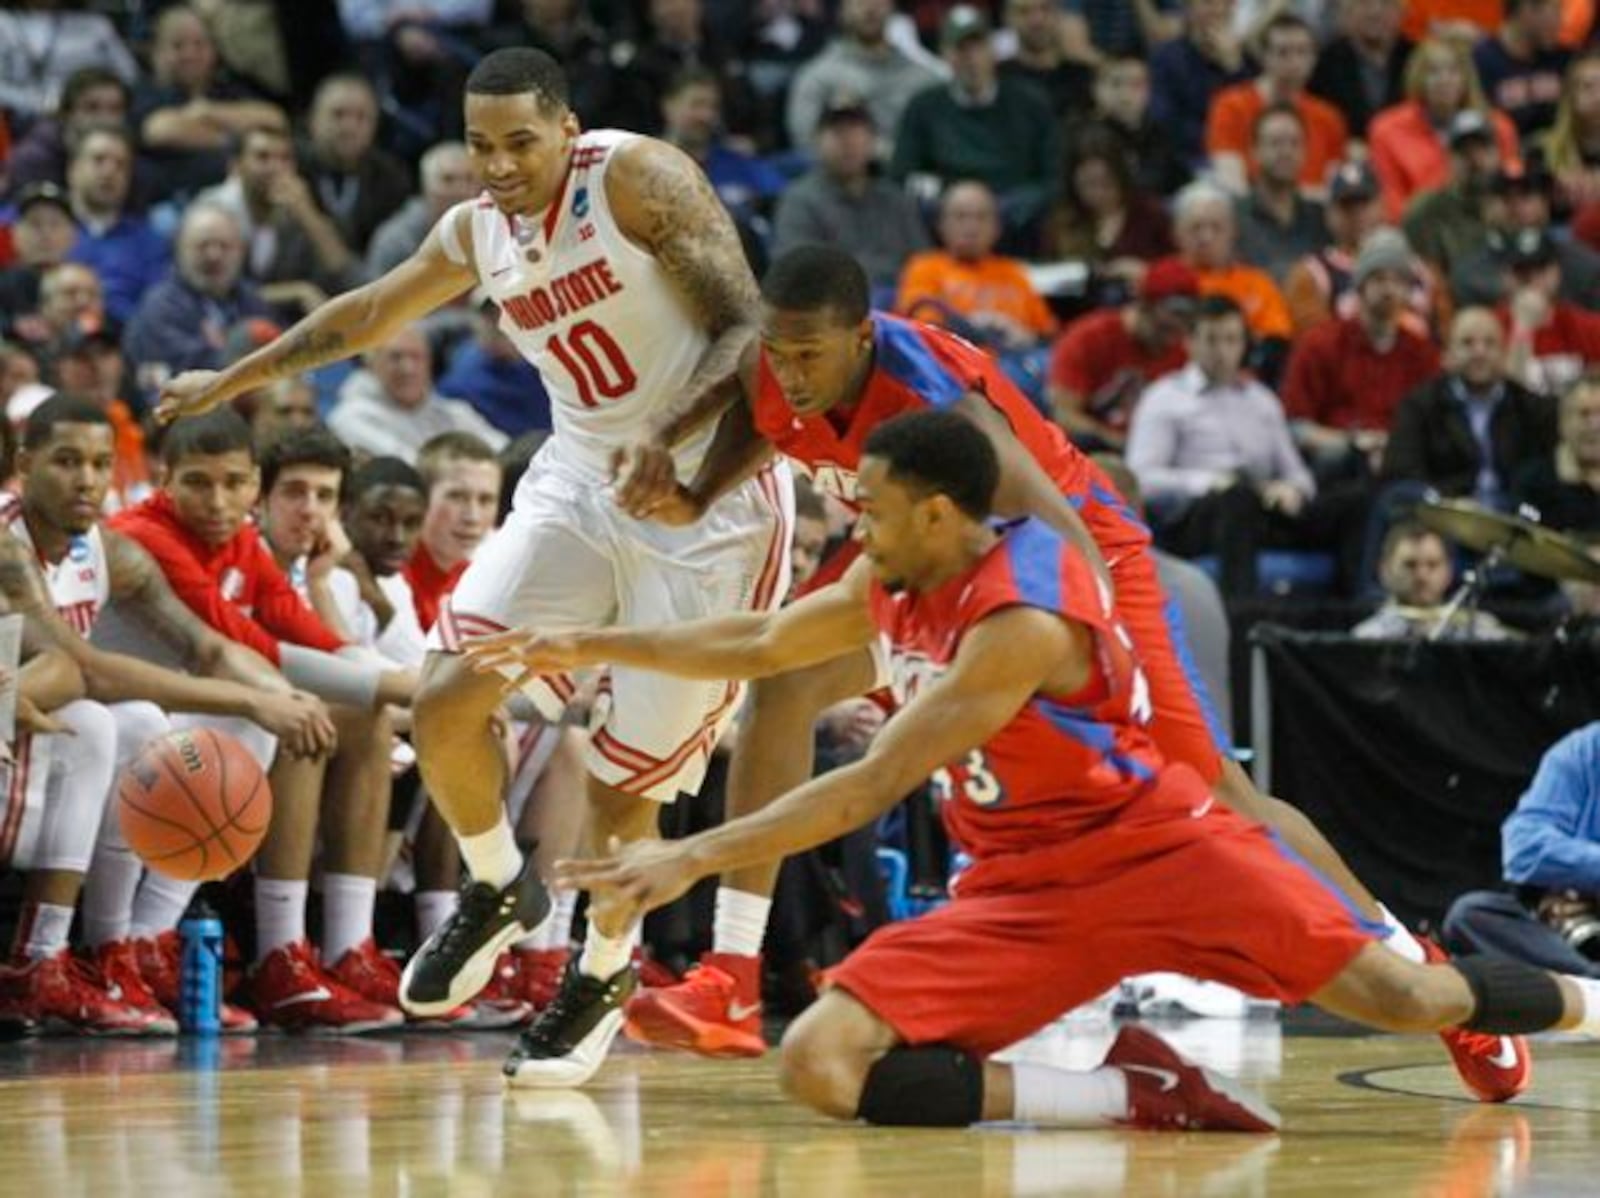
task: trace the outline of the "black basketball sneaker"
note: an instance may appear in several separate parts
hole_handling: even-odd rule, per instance
[[[502,1069],[511,1085],[533,1087],[575,1087],[583,1084],[599,1069],[624,1019],[624,1005],[638,986],[631,962],[608,979],[596,979],[581,972],[576,957],[569,964],[556,997],[525,1031]]]
[[[401,1006],[411,1014],[427,1017],[443,1015],[475,997],[490,981],[498,956],[507,946],[534,930],[548,916],[552,903],[529,854],[519,875],[502,889],[468,879],[463,882],[458,909],[416,952],[403,971],[400,989]]]

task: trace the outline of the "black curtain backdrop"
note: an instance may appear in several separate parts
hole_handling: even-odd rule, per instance
[[[1500,879],[1499,827],[1531,779],[1543,751],[1563,734],[1600,716],[1600,652],[1592,641],[1565,643],[1549,638],[1513,644],[1468,645],[1360,642],[1344,636],[1257,625],[1250,642],[1264,653],[1270,684],[1272,792],[1306,812],[1373,892],[1406,922],[1437,923],[1453,898],[1468,889],[1497,886]]]

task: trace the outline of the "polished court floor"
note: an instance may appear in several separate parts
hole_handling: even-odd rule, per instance
[[[1190,1057],[1250,1079],[1280,1108],[1287,1126],[1279,1137],[1000,1129],[903,1132],[826,1123],[781,1100],[771,1060],[729,1063],[622,1048],[582,1092],[507,1092],[496,1070],[509,1038],[431,1034],[347,1040],[271,1037],[209,1044],[39,1040],[0,1045],[0,1195],[33,1198],[169,1198],[217,1195],[482,1198],[491,1195],[653,1195],[710,1198],[882,1195],[982,1196],[1021,1195],[1419,1195],[1600,1195],[1600,1046],[1561,1040],[1539,1043],[1534,1089],[1510,1107],[1481,1107],[1464,1099],[1436,1041],[1343,1035],[1325,1026],[1254,1019],[1155,1025]],[[1097,1064],[1111,1035],[1109,1023],[1057,1024],[1017,1051],[1074,1067]]]

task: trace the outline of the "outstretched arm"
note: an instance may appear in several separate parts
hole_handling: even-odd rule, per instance
[[[163,386],[156,414],[164,420],[203,413],[259,386],[353,355],[384,342],[398,330],[457,297],[477,282],[472,268],[451,260],[444,250],[436,227],[416,253],[379,279],[329,300],[278,338],[223,371],[192,371],[179,375]],[[460,243],[467,244],[463,213],[456,217]]]
[[[966,636],[949,670],[922,692],[886,726],[864,758],[852,765],[820,776],[761,810],[685,840],[634,844],[606,860],[557,862],[556,875],[561,885],[591,890],[599,904],[634,916],[671,901],[701,877],[783,857],[826,842],[877,818],[943,765],[960,759],[995,735],[1073,655],[1088,660],[1089,634],[1040,609],[1012,607],[986,618]]]
[[[652,138],[637,138],[619,150],[606,175],[607,198],[622,232],[653,255],[709,338],[708,345],[673,409],[675,413],[689,412],[736,373],[743,355],[758,333],[759,293],[733,222],[699,166],[682,151]]]
[[[468,642],[464,650],[479,672],[512,669],[521,671],[507,689],[516,689],[533,677],[600,664],[623,665],[682,677],[724,680],[762,677],[829,660],[871,643],[875,633],[867,602],[869,564],[859,560],[838,583],[825,587],[774,613],[748,613],[642,629],[610,628],[564,633],[517,630]]]

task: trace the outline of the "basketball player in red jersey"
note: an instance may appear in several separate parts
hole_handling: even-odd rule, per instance
[[[1070,1126],[1118,1123],[1154,1128],[1270,1130],[1279,1122],[1270,1109],[1188,1063],[1147,1031],[1124,1030],[1102,1068],[1086,1076],[1040,1065],[1001,1065],[984,1060],[1130,973],[1170,967],[1293,1003],[1308,999],[1336,1014],[1391,1031],[1418,1032],[1460,1025],[1498,1036],[1557,1027],[1600,1035],[1600,984],[1487,957],[1431,966],[1409,962],[1376,939],[1379,932],[1269,830],[1220,805],[1190,766],[1166,761],[1145,729],[1149,696],[1105,587],[1078,549],[1034,518],[998,530],[990,518],[1001,467],[985,435],[950,411],[898,416],[866,436],[858,477],[860,560],[842,580],[775,614],[745,615],[650,630],[504,634],[471,649],[485,669],[547,670],[606,660],[712,678],[755,676],[872,650],[904,705],[862,760],[803,785],[763,810],[682,841],[624,846],[606,860],[557,864],[562,883],[588,889],[598,907],[631,919],[683,893],[698,877],[795,853],[870,822],[931,776],[948,830],[975,862],[958,878],[951,903],[929,915],[883,928],[833,972],[831,988],[788,1029],[781,1078],[793,1097],[831,1116],[883,1123],[957,1126],[990,1119]]]
[[[775,462],[720,498],[705,519],[686,529],[633,519],[616,504],[609,487],[613,451],[637,443],[733,374],[757,327],[760,298],[733,224],[697,165],[672,145],[621,130],[580,130],[559,64],[537,49],[509,48],[486,55],[468,76],[464,103],[465,141],[485,192],[448,210],[414,255],[374,282],[330,300],[279,339],[223,371],[180,374],[163,388],[161,411],[168,416],[207,410],[257,386],[362,351],[479,285],[496,302],[503,331],[541,374],[551,398],[553,432],[522,479],[507,520],[479,549],[440,613],[414,708],[414,741],[429,794],[454,833],[472,877],[456,911],[425,943],[404,971],[400,1001],[415,1015],[439,1015],[471,999],[490,978],[499,951],[533,931],[550,910],[550,899],[516,842],[504,802],[506,767],[493,724],[502,689],[461,662],[460,639],[513,626],[579,627],[601,620],[630,626],[773,607],[787,589],[792,493],[786,465]],[[624,668],[609,677],[609,702],[585,749],[590,835],[596,844],[655,835],[661,804],[696,788],[742,694],[737,684],[684,681]],[[630,962],[635,929],[592,918],[583,947],[556,998],[524,1036],[506,1071],[516,1085],[578,1085],[598,1068],[623,1021],[622,1005],[636,984]],[[573,694],[572,679],[557,674],[530,684],[529,695],[547,718],[557,719]],[[673,464],[688,477],[697,471],[710,436],[685,438]]]
[[[1236,764],[1187,651],[1176,611],[1159,587],[1146,529],[1128,510],[1107,478],[1028,402],[986,354],[942,329],[868,311],[868,281],[853,259],[833,247],[807,246],[780,257],[765,279],[762,346],[748,353],[741,370],[743,400],[725,412],[699,476],[680,484],[661,449],[638,452],[619,497],[634,512],[675,523],[694,520],[707,502],[775,451],[792,457],[838,499],[852,506],[862,446],[873,429],[898,413],[939,407],[961,414],[987,434],[1002,462],[996,509],[1006,516],[1039,516],[1072,540],[1084,524],[1109,568],[1119,619],[1128,630],[1150,686],[1155,740],[1167,759],[1188,763],[1234,810],[1271,826],[1356,901],[1367,918],[1389,925],[1391,947],[1418,962],[1439,951],[1418,942],[1366,891],[1314,826],[1296,808],[1259,794]],[[628,1010],[630,1031],[642,1039],[722,1054],[762,1052],[757,955],[777,868],[763,862],[723,878],[713,953],[681,986],[636,996]],[[727,800],[732,816],[752,812],[811,776],[811,738],[793,735],[828,705],[867,689],[873,672],[864,652],[758,682],[734,756]],[[1444,1039],[1469,1089],[1481,1098],[1504,1099],[1522,1068],[1503,1068],[1514,1042],[1452,1031]],[[669,425],[660,440],[679,434]]]

